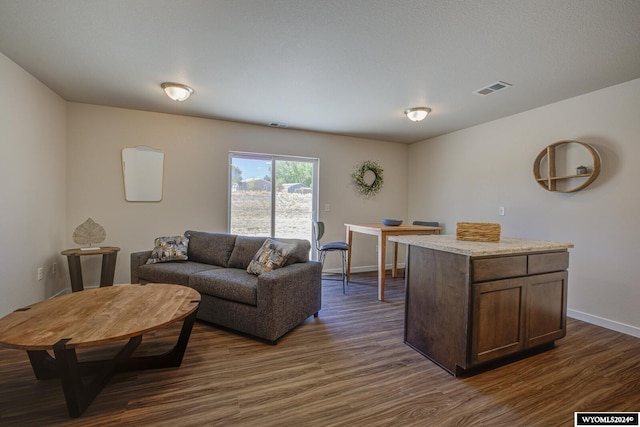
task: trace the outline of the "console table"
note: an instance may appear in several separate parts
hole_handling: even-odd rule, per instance
[[[26,350],[37,380],[60,378],[70,417],[79,417],[116,372],[174,367],[180,366],[184,355],[200,302],[200,294],[192,288],[169,284],[149,284],[145,285],[128,285],[91,289],[49,299],[15,311],[0,320],[0,344],[10,348]],[[144,334],[183,320],[183,325],[177,342],[173,349],[163,354],[132,357]],[[76,349],[116,342],[124,339],[129,339],[113,359],[78,361]],[[84,382],[83,377],[91,377],[90,381]],[[50,349],[55,353],[53,358],[49,353]]]
[[[109,286],[113,285],[117,252],[121,249],[118,247],[101,247],[94,249],[84,249],[78,248],[65,250],[61,252],[62,255],[67,256],[72,292],[82,291],[84,289],[80,257],[91,255],[102,255],[102,262],[100,282],[100,287]]]

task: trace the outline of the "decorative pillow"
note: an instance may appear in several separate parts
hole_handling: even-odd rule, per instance
[[[183,235],[181,236],[169,236],[156,238],[154,242],[155,246],[149,259],[147,260],[147,264],[152,264],[162,262],[188,260],[187,254],[189,238]]]
[[[294,249],[294,245],[281,242],[268,238],[257,252],[247,268],[247,272],[257,275],[282,267],[285,263],[290,252]]]

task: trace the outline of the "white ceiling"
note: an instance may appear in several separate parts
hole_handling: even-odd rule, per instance
[[[260,124],[279,122],[291,128],[407,143],[418,141],[530,109],[640,77],[640,0],[172,0],[0,0],[0,51],[68,101]],[[196,93],[182,104],[165,97],[159,85],[166,80],[192,85]],[[402,113],[407,107],[428,106],[434,111],[424,122],[412,123]],[[472,92],[502,79],[514,86],[483,98]]]

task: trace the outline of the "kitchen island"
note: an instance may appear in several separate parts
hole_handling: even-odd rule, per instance
[[[569,257],[568,249],[574,244],[505,237],[498,242],[477,242],[456,240],[455,235],[434,235],[430,236],[393,236],[390,240],[408,245],[406,280],[404,342],[454,375],[472,373],[475,369],[494,361],[552,347],[557,339],[564,337],[566,332],[567,285]]]

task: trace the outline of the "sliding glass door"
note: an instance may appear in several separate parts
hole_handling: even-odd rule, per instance
[[[317,205],[318,159],[249,153],[231,152],[230,156],[229,169],[229,232],[233,234],[305,239],[312,241],[311,221],[315,218]]]

